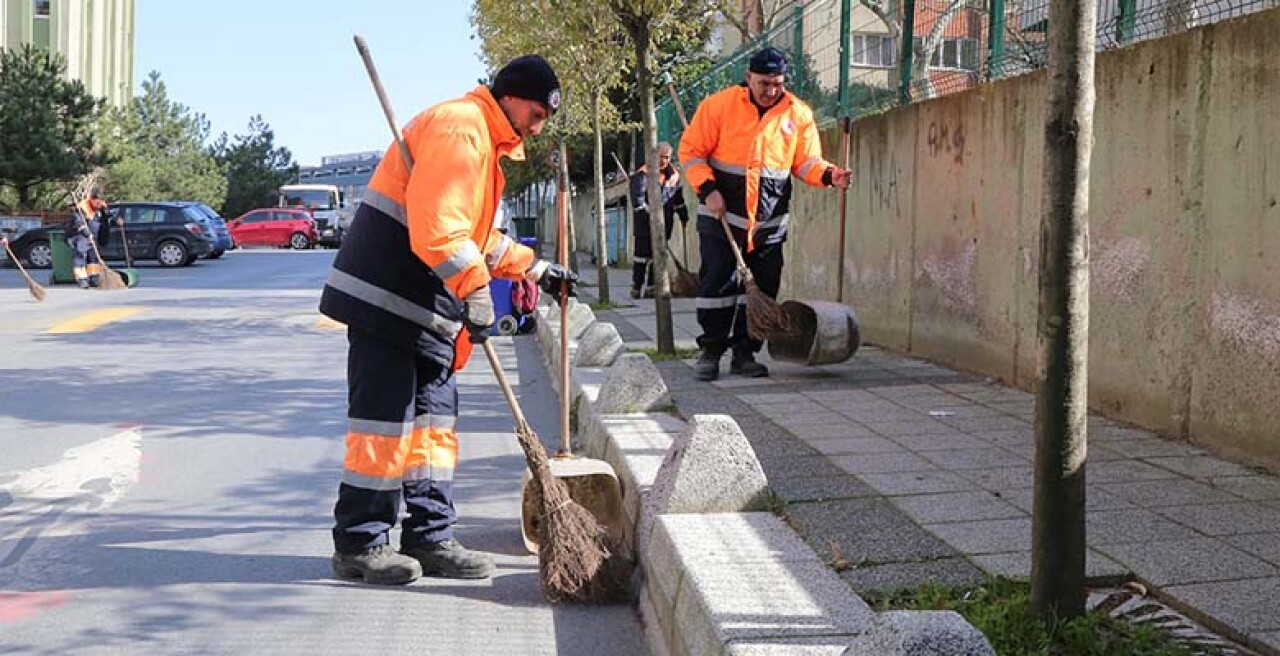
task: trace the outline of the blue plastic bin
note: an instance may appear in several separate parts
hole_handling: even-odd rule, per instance
[[[491,335],[511,335],[523,331],[532,324],[532,317],[525,315],[517,315],[512,298],[513,282],[495,278],[489,283],[489,287],[494,306],[496,322],[490,331]],[[534,237],[522,237],[517,240],[522,245],[532,248],[536,250],[538,240]]]

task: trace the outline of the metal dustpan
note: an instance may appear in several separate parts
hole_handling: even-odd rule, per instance
[[[595,459],[559,455],[549,459],[551,473],[567,485],[571,498],[590,512],[605,526],[614,542],[620,544],[628,537],[625,527],[626,517],[622,505],[620,485],[614,470],[607,462]],[[521,532],[525,546],[532,553],[537,553],[540,517],[538,513],[537,493],[531,481],[531,473],[526,469],[522,479]]]
[[[570,414],[571,390],[569,374],[568,287],[566,283],[560,293],[560,358],[559,365],[560,391],[561,447],[559,452],[549,460],[551,473],[567,485],[572,500],[592,513],[606,528],[616,544],[622,544],[627,534],[620,487],[616,473],[611,465],[602,460],[578,457],[573,454],[570,431]],[[521,518],[521,531],[526,548],[536,554],[538,547],[539,507],[536,486],[531,484],[531,473],[526,469],[523,476]],[[561,264],[567,264],[567,248],[568,198],[566,181],[568,173],[563,141],[558,155],[557,199],[559,258]]]
[[[786,336],[769,339],[768,344],[769,355],[775,360],[813,366],[844,362],[853,356],[861,344],[860,328],[857,316],[852,308],[844,304],[827,301],[786,301],[780,305],[792,330]]]

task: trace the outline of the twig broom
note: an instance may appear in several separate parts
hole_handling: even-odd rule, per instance
[[[120,290],[128,287],[120,273],[109,268],[100,253],[95,235],[88,234],[87,237],[96,257],[98,265],[102,269],[101,280],[103,290]],[[97,182],[100,172],[96,170],[81,178],[72,193],[77,212],[81,212],[81,203],[89,198],[91,192]],[[83,216],[86,232],[93,233],[88,228],[91,217]]]
[[[516,437],[525,455],[541,505],[542,520],[538,523],[540,578],[544,595],[552,602],[606,603],[626,600],[629,596],[629,563],[613,556],[622,546],[612,544],[606,527],[585,508],[573,501],[564,482],[551,473],[546,453],[537,435],[528,423],[508,382],[491,343],[485,340],[483,348],[516,422]],[[356,35],[355,42],[407,169],[413,167],[413,158],[405,144],[364,38]]]
[[[14,252],[6,242],[4,247],[10,258],[26,280],[29,290],[33,298],[38,302],[44,301],[46,294],[46,290],[34,280],[30,274],[25,269]]]

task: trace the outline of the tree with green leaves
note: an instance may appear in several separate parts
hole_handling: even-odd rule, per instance
[[[227,184],[226,199],[220,210],[225,217],[234,217],[256,208],[275,205],[278,187],[296,179],[299,169],[289,149],[275,146],[273,131],[260,115],[250,117],[247,133],[229,137],[224,131],[211,147],[210,152],[220,166],[225,167]]]
[[[620,113],[610,101],[608,91],[621,85],[630,52],[624,47],[619,25],[607,14],[600,12],[592,0],[475,0],[472,21],[481,39],[481,49],[490,67],[497,68],[511,58],[546,48],[548,43],[556,46],[543,53],[555,69],[563,87],[563,105],[549,131],[562,137],[588,133],[592,135],[592,174],[596,196],[598,254],[597,262],[598,288],[601,301],[609,303],[608,260],[604,203],[604,133],[621,125]]]
[[[17,49],[0,50],[0,187],[8,186],[13,189],[18,209],[31,210],[42,186],[73,180],[101,163],[94,127],[100,113],[101,100],[90,95],[81,81],[65,79],[66,64],[61,55],[25,45]]]
[[[647,174],[647,195],[649,208],[660,208],[650,213],[655,271],[655,310],[657,329],[657,346],[659,353],[670,355],[675,353],[669,277],[669,260],[666,242],[660,173],[657,161],[657,137],[654,84],[656,67],[655,44],[674,39],[680,39],[692,32],[703,30],[717,10],[717,0],[608,0],[608,8],[622,25],[633,52],[642,127],[642,142]]]
[[[142,92],[127,104],[108,113],[103,138],[107,153],[114,161],[107,166],[106,184],[111,198],[145,201],[174,200],[198,201],[213,207],[222,207],[227,191],[226,170],[205,147],[211,129],[205,116],[169,98],[167,89],[158,72],[152,71],[142,85]]]

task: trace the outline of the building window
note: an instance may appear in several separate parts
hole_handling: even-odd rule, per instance
[[[51,33],[50,20],[51,0],[33,0],[34,11],[33,14],[33,45],[38,48],[47,49],[51,46]]]
[[[979,43],[977,39],[971,38],[945,38],[934,51],[930,60],[930,69],[974,71],[978,69],[979,57]],[[915,37],[914,45],[918,53],[923,46],[923,37]]]
[[[896,65],[897,59],[895,40],[887,36],[860,34],[853,34],[852,39],[851,64],[855,66],[875,68],[891,68]]]

